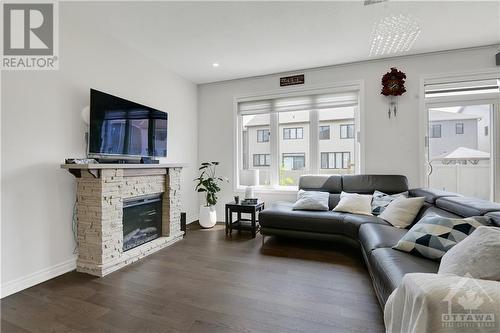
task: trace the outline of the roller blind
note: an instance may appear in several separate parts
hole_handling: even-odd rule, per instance
[[[500,92],[499,84],[499,80],[495,79],[487,79],[489,80],[484,80],[466,81],[450,83],[433,84],[429,84],[425,85],[425,97],[428,98],[441,97],[461,95],[470,95],[498,93]]]
[[[283,112],[298,111],[316,109],[326,109],[340,107],[354,106],[358,104],[358,95],[357,91],[339,93],[308,95],[273,99],[259,100],[238,103],[238,110],[240,114],[251,114],[264,113]]]

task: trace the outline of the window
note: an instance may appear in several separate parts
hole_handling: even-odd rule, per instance
[[[430,133],[430,137],[433,138],[441,138],[441,125],[439,124],[435,124],[431,125]]]
[[[265,166],[270,166],[270,154],[254,154],[253,157],[253,165],[254,167]]]
[[[305,165],[305,154],[303,153],[283,153],[282,164],[284,166],[282,166],[284,170],[300,170],[304,169]]]
[[[338,93],[326,93],[322,88],[321,93],[293,96],[288,92],[274,98],[238,101],[237,136],[237,160],[235,164],[238,186],[247,186],[258,173],[259,185],[263,188],[277,189],[288,186],[297,186],[301,176],[305,174],[321,173],[321,152],[342,152],[331,157],[333,167],[339,168],[337,172],[344,174],[354,173],[358,165],[356,160],[359,143],[354,140],[340,140],[339,135],[333,136],[341,124],[345,125],[345,137],[355,138],[355,130],[358,126],[358,92],[346,90]],[[330,170],[324,170],[325,174]]]
[[[457,134],[464,134],[464,123],[456,123],[455,128],[456,135]]]
[[[354,124],[347,124],[345,125],[340,125],[340,138],[343,139],[349,139],[354,138]]]
[[[288,139],[303,139],[303,127],[299,127],[295,128],[284,128],[283,131],[283,139],[287,140]]]
[[[484,126],[484,136],[488,136],[489,134],[489,127],[488,126]]]
[[[350,168],[351,152],[321,152],[321,169],[346,169]]]
[[[258,130],[257,131],[257,142],[269,142],[269,139],[270,133],[269,129],[260,129]]]
[[[319,140],[329,140],[330,138],[330,126],[328,125],[324,126],[319,126]]]

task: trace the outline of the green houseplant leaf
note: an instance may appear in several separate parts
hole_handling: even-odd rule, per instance
[[[225,177],[217,176],[216,171],[216,167],[221,163],[217,162],[204,162],[200,164],[199,169],[200,173],[199,177],[194,179],[196,183],[195,190],[200,193],[204,193],[205,195],[206,206],[212,206],[216,205],[218,199],[216,194],[221,191],[219,184],[222,182],[228,182],[228,179]]]

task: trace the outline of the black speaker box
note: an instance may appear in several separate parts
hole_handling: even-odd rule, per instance
[[[186,214],[185,212],[181,212],[180,221],[180,225],[181,231],[184,231],[184,236],[186,236],[187,227],[186,226]]]
[[[141,164],[159,164],[159,160],[157,160],[147,157],[142,157],[140,161]]]

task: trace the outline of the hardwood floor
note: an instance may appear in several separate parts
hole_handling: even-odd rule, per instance
[[[382,314],[361,256],[357,251],[344,247],[335,248],[334,244],[267,238],[262,250],[260,234],[253,240],[248,233],[234,234],[231,239],[224,236],[223,224],[209,230],[201,230],[192,224],[185,239],[134,264],[102,278],[71,272],[3,299],[1,303],[1,332],[197,332],[219,332],[223,333],[248,332],[384,332]]]

